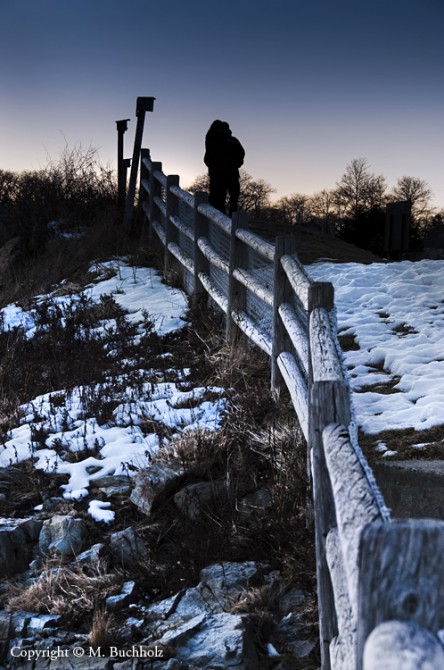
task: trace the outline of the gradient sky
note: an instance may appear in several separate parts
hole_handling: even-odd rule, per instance
[[[204,135],[214,118],[226,119],[246,150],[245,168],[253,177],[266,179],[276,190],[274,198],[295,193],[311,194],[324,188],[333,188],[351,159],[365,157],[374,173],[384,175],[390,187],[405,175],[427,180],[434,194],[434,204],[444,208],[444,121],[444,0],[121,0],[0,0],[0,169],[16,170],[37,169],[58,158],[65,145],[96,146],[102,163],[115,167],[117,148],[116,119],[132,118],[125,136],[125,155],[131,157],[135,125],[135,105],[137,96],[155,96],[154,112],[147,114],[143,146],[150,147],[153,160],[162,161],[165,174],[179,174],[184,188],[203,171]]]

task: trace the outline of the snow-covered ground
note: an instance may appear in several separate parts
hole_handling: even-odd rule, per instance
[[[335,290],[335,300],[339,335],[352,335],[360,348],[345,352],[345,361],[349,371],[357,422],[361,429],[368,434],[376,434],[382,431],[411,428],[425,430],[444,423],[444,261],[423,260],[419,262],[378,263],[369,265],[325,263],[310,265],[307,270],[313,279],[332,282]],[[378,393],[374,386],[392,384],[392,393]]]
[[[148,420],[161,422],[172,434],[199,429],[214,430],[218,428],[222,412],[225,407],[224,390],[216,387],[179,390],[178,384],[160,379],[158,383],[149,382],[138,384],[137,390],[130,386],[118,392],[119,404],[114,411],[112,425],[100,425],[93,416],[85,416],[84,405],[85,388],[77,387],[65,395],[63,404],[56,401],[62,391],[41,395],[22,407],[21,425],[11,430],[7,440],[0,449],[0,466],[7,466],[31,457],[36,458],[36,467],[49,471],[69,475],[69,481],[63,488],[66,499],[81,499],[87,495],[91,481],[110,474],[130,474],[147,463],[160,447],[158,434],[144,432],[139,425]],[[148,268],[134,268],[121,261],[114,261],[91,269],[99,274],[97,280],[86,287],[83,293],[97,303],[102,295],[110,295],[126,312],[131,323],[142,324],[146,312],[154,323],[157,334],[164,335],[185,325],[184,316],[188,307],[187,298],[183,292],[165,285],[156,271]],[[15,304],[2,309],[5,330],[17,326],[23,326],[28,337],[34,337],[35,325],[32,310],[25,311]],[[108,508],[109,504],[92,500],[89,505],[90,514],[97,520],[112,522],[115,513]],[[44,448],[37,448],[32,438],[37,429],[48,432]],[[53,304],[80,301],[80,294],[50,297]],[[187,375],[185,367],[176,373],[179,380]],[[102,322],[103,329],[109,327],[108,322]],[[38,300],[47,300],[49,296],[41,296]],[[206,400],[209,392],[213,400]]]
[[[363,265],[354,263],[340,264],[325,262],[309,266],[307,271],[316,280],[330,281],[334,284],[339,334],[352,336],[359,346],[343,354],[349,371],[357,423],[368,435],[387,430],[411,428],[422,430],[444,423],[444,261],[406,262],[399,263]],[[181,390],[176,383],[161,381],[141,385],[136,398],[131,387],[119,395],[119,405],[114,411],[112,425],[99,425],[95,417],[85,417],[82,408],[82,387],[71,390],[68,403],[60,406],[54,400],[55,394],[42,395],[22,407],[23,417],[21,425],[12,430],[0,453],[0,467],[34,456],[38,467],[67,474],[70,480],[64,487],[64,497],[78,499],[87,496],[91,480],[110,474],[125,473],[144,464],[159,448],[159,436],[142,431],[140,424],[148,418],[160,421],[173,433],[200,428],[217,430],[225,405],[224,390],[199,388]],[[155,323],[158,333],[163,334],[183,326],[188,301],[183,293],[162,283],[158,274],[149,268],[132,268],[123,261],[114,261],[97,267],[98,279],[85,289],[85,294],[97,302],[101,295],[111,295],[126,312],[133,323],[142,323],[146,312]],[[23,324],[28,337],[33,337],[35,329],[32,310],[25,312],[15,304],[2,310],[4,329]],[[90,514],[98,520],[111,522],[115,516],[106,503],[92,500],[89,506]],[[32,435],[36,428],[43,428],[49,433],[44,448],[34,449]],[[54,301],[78,301],[78,294],[53,297]],[[64,458],[63,453],[82,452],[89,455],[82,459]],[[378,385],[392,385],[392,393],[378,393]],[[209,390],[212,400],[205,399]]]

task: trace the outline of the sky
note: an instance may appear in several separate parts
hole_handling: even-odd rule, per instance
[[[376,448],[384,457],[397,454],[377,437],[382,431],[412,428],[421,431],[442,424],[444,413],[444,387],[442,343],[443,319],[444,261],[423,260],[419,262],[380,263],[370,264],[322,262],[308,266],[307,271],[314,280],[330,281],[334,284],[339,334],[353,334],[360,348],[343,353],[351,384],[355,426],[376,439]],[[29,458],[33,431],[47,432],[45,447],[34,451],[36,467],[69,475],[69,482],[62,487],[65,499],[88,499],[89,514],[99,522],[113,523],[115,514],[110,503],[94,499],[90,490],[92,480],[111,474],[132,474],[127,464],[139,466],[163,447],[157,434],[141,429],[141,422],[148,426],[147,417],[168,427],[173,435],[198,429],[218,430],[226,406],[225,389],[217,387],[188,388],[171,381],[167,383],[159,379],[158,383],[149,382],[114,391],[119,402],[113,413],[113,419],[102,425],[84,409],[84,386],[65,391],[65,403],[52,401],[51,395],[59,396],[63,390],[38,396],[22,407],[22,423],[11,430],[0,452],[0,467]],[[143,328],[144,310],[148,310],[160,336],[183,326],[187,309],[187,298],[183,292],[163,284],[157,272],[149,268],[134,268],[121,260],[101,264],[101,275],[83,291],[93,301],[99,301],[101,295],[111,295],[126,312],[129,320]],[[7,329],[21,324],[30,339],[35,335],[33,312],[12,304],[2,310],[3,327]],[[80,301],[81,295],[61,295],[55,290],[51,298],[55,303]],[[80,458],[86,443],[91,450],[98,442],[100,446],[99,454],[86,453],[84,458]],[[377,392],[375,387],[392,383],[393,393]],[[177,380],[186,379],[188,362],[184,359],[184,369],[177,371]],[[55,441],[61,442],[69,455],[65,457],[54,447]],[[69,458],[70,452],[77,452],[77,459]],[[428,445],[419,442],[415,446],[420,449]],[[105,321],[102,329],[111,327]]]
[[[274,199],[295,193],[311,194],[334,186],[354,158],[366,158],[373,174],[384,175],[390,188],[403,176],[419,177],[431,186],[435,206],[444,208],[443,151],[444,88],[442,84],[444,0],[244,0],[171,0],[167,2],[139,0],[0,0],[0,169],[17,171],[39,169],[61,154],[65,146],[97,147],[101,162],[115,168],[117,149],[116,120],[131,118],[125,138],[125,156],[132,157],[137,96],[155,96],[154,111],[147,114],[143,144],[167,174],[180,174],[180,185],[185,188],[203,171],[204,136],[214,118],[226,119],[246,150],[245,168],[254,178],[266,180],[275,190]]]

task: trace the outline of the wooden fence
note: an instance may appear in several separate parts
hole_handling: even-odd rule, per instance
[[[391,519],[371,470],[350,429],[351,411],[350,392],[336,335],[333,287],[328,283],[312,281],[298,259],[293,236],[277,237],[274,245],[250,231],[245,213],[235,213],[231,219],[209,205],[205,192],[192,195],[179,187],[179,177],[163,175],[161,163],[152,162],[147,149],[141,152],[141,174],[139,204],[149,225],[150,234],[159,240],[163,248],[165,271],[170,271],[175,263],[180,269],[186,289],[193,299],[204,297],[225,314],[227,340],[234,342],[240,332],[271,358],[271,388],[286,384],[308,446],[313,495],[322,670],[444,670],[444,649],[441,642],[444,636],[444,521]]]

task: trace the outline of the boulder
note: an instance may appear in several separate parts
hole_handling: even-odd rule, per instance
[[[136,534],[133,528],[129,527],[122,531],[114,533],[110,536],[109,547],[112,555],[116,563],[124,569],[134,567],[141,563],[142,561],[147,560],[147,549],[144,543]]]
[[[91,489],[96,489],[100,491],[108,498],[119,496],[124,496],[129,494],[132,486],[131,478],[126,475],[110,475],[91,480]]]
[[[227,485],[225,479],[208,482],[200,482],[188,485],[183,488],[175,494],[174,499],[175,504],[183,515],[192,521],[196,521],[205,510],[215,511],[222,502],[227,502],[228,496]]]
[[[248,561],[240,563],[224,562],[218,563],[203,569],[200,573],[200,581],[196,588],[205,602],[212,603],[212,611],[223,611],[229,609],[238,598],[250,588],[260,583],[265,573],[271,569],[268,566],[256,563],[252,561]],[[213,609],[217,605],[219,609]]]
[[[237,509],[240,521],[244,523],[249,523],[257,519],[263,518],[272,508],[272,497],[270,491],[267,489],[260,489],[255,492],[242,498],[237,505]]]
[[[110,596],[106,599],[106,607],[108,611],[116,611],[130,604],[134,601],[135,596],[137,592],[136,583],[133,581],[126,581],[123,585],[120,593],[116,595]]]
[[[87,550],[83,552],[76,557],[77,562],[85,564],[97,563],[102,556],[105,552],[105,544],[101,543],[97,543],[92,546]]]
[[[202,570],[200,574],[200,581],[196,587],[192,587],[169,598],[149,606],[145,612],[147,620],[154,622],[154,626],[149,629],[147,633],[155,631],[158,635],[162,635],[173,627],[181,627],[185,622],[210,615],[224,613],[229,611],[236,599],[251,586],[260,582],[261,578],[267,570],[266,566],[252,562],[236,563],[225,562],[210,566]]]
[[[79,554],[82,550],[86,539],[86,527],[85,523],[82,519],[78,519],[65,515],[56,515],[44,522],[39,538],[39,545],[41,552],[45,555],[68,557]]]
[[[226,613],[211,615],[200,615],[190,620],[183,625],[167,632],[155,643],[159,646],[163,646],[174,652],[176,659],[188,663],[190,667],[201,668],[232,668],[238,670],[256,670],[259,666],[259,655],[255,645],[254,632],[248,622],[248,618],[243,615],[233,615]]]
[[[42,522],[30,518],[26,519],[0,519],[0,574],[9,575],[25,570],[27,568],[32,555],[33,544],[37,541],[40,530],[42,526]]]
[[[157,459],[151,463],[149,467],[139,472],[134,478],[134,487],[131,494],[130,500],[144,513],[150,515],[152,508],[169,495],[178,487],[184,473],[184,469],[182,465],[179,461]]]
[[[8,647],[9,640],[11,636],[11,627],[12,613],[5,611],[0,611],[0,662],[6,658]]]

